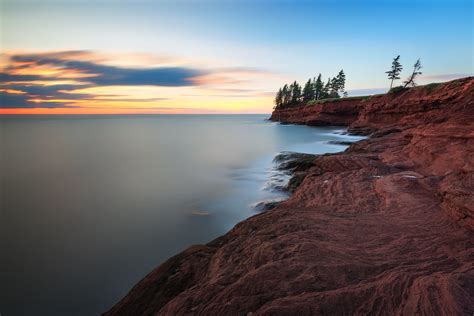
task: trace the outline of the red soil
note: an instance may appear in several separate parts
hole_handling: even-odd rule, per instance
[[[272,119],[279,114],[283,121],[305,123],[317,122],[350,124],[353,130],[376,131],[369,139],[356,143],[343,153],[318,156],[314,161],[302,183],[288,200],[271,210],[252,217],[238,224],[230,232],[206,245],[193,246],[162,264],[134,287],[127,296],[109,311],[106,315],[173,315],[190,314],[213,315],[325,315],[380,314],[473,315],[474,308],[474,78],[466,78],[438,85],[414,88],[396,95],[376,96],[366,100],[348,100],[341,103],[343,113],[356,112],[328,122],[328,112],[336,113],[339,103],[327,103],[317,107],[274,113]]]

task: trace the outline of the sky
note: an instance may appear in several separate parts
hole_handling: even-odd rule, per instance
[[[399,55],[404,68],[401,76],[406,78],[418,57],[424,66],[418,84],[451,80],[473,74],[473,0],[397,0],[251,1],[179,1],[85,0],[79,1],[55,0],[0,0],[0,114],[114,114],[167,113],[171,114],[224,113],[271,113],[275,92],[284,84],[296,80],[302,83],[321,73],[324,79],[336,75],[342,68],[346,74],[346,89],[350,95],[362,95],[386,92],[390,84],[385,73],[390,67],[392,59]]]

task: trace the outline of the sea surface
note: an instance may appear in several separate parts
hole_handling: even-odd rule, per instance
[[[259,212],[254,206],[260,202],[287,198],[286,194],[276,189],[286,181],[285,176],[274,171],[273,157],[281,151],[324,153],[344,150],[345,146],[328,144],[327,142],[352,139],[342,134],[342,128],[320,128],[279,124],[267,121],[267,115],[157,115],[149,116],[0,116],[0,274],[0,314],[4,316],[25,315],[96,315],[107,310],[130,290],[132,286],[166,259],[193,244],[205,243],[226,232],[238,222]]]

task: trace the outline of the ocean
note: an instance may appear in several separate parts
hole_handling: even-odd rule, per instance
[[[107,310],[130,290],[132,286],[166,259],[193,244],[205,243],[225,233],[241,220],[258,213],[255,207],[258,202],[285,199],[287,194],[275,188],[284,184],[285,176],[274,171],[273,157],[281,151],[324,153],[341,151],[346,147],[327,143],[354,138],[342,134],[343,129],[335,127],[321,128],[280,124],[267,121],[268,115],[123,115],[115,116],[0,116],[0,218],[1,250],[0,315],[96,315]]]

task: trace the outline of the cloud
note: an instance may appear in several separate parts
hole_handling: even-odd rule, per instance
[[[72,74],[79,73],[89,75],[86,80],[92,84],[101,85],[145,85],[168,86],[185,86],[192,85],[192,78],[204,74],[203,72],[195,69],[183,67],[134,68],[129,68],[104,65],[89,61],[71,60],[51,56],[50,54],[46,55],[16,55],[11,57],[11,61],[19,63],[23,68],[25,64],[30,64],[34,66],[55,66],[66,72],[70,70]],[[14,70],[14,66],[8,68]],[[77,78],[73,76],[69,78]],[[67,76],[62,78],[68,78]]]
[[[10,84],[6,86],[10,89],[21,91],[31,96],[39,97],[62,98],[66,98],[83,99],[91,96],[87,94],[68,94],[63,91],[77,89],[77,85],[64,84],[54,85],[43,85],[21,84]]]
[[[70,105],[66,105],[62,103],[52,102],[45,100],[40,103],[40,105],[34,101],[33,102],[30,95],[24,94],[13,94],[7,93],[3,91],[0,91],[0,109],[11,108],[35,108],[39,107],[46,108],[63,108],[65,107],[70,108],[75,106]]]
[[[428,75],[421,75],[420,78],[421,79],[425,81],[430,81],[428,80],[435,81],[447,81],[461,78],[473,76],[473,74],[463,73],[458,73],[456,74],[448,74]]]
[[[204,71],[186,67],[145,67],[135,68],[104,65],[92,60],[100,60],[92,52],[84,51],[65,51],[59,52],[32,54],[16,54],[9,56],[7,65],[0,74],[0,108],[70,107],[73,100],[107,100],[106,98],[98,97],[91,93],[69,93],[79,88],[86,88],[98,86],[148,86],[179,87],[197,85],[192,79],[204,75]],[[145,99],[151,101],[165,100],[166,98],[155,97]],[[127,102],[135,100],[132,98],[124,98],[119,101]],[[73,84],[60,84],[65,80],[72,80]],[[22,94],[10,93],[19,90]],[[111,95],[111,97],[122,97],[119,95]]]
[[[140,66],[120,66],[112,64],[106,55],[89,51],[76,50],[41,53],[25,53],[3,54],[7,61],[0,71],[0,108],[48,108],[89,106],[88,102],[106,101],[110,107],[110,102],[158,102],[170,99],[170,95],[148,95],[132,92],[126,87],[139,87],[180,88],[181,94],[175,90],[176,96],[187,96],[182,88],[200,87],[204,91],[208,94],[200,97],[228,97],[237,98],[254,96],[260,92],[247,89],[235,88],[240,84],[274,74],[259,69],[243,67],[201,69],[185,66],[173,66],[169,64],[157,64],[155,59],[152,66],[145,66],[151,59],[147,55],[145,60],[141,60]],[[104,91],[113,91],[109,94],[99,93],[97,89]],[[214,94],[208,89],[215,89]]]
[[[42,76],[36,75],[21,75],[5,73],[4,71],[4,73],[0,73],[0,83],[14,82],[31,81],[43,80],[46,79]],[[51,78],[46,78],[49,80],[55,80],[57,79]]]
[[[361,96],[378,94],[385,93],[388,91],[388,88],[369,88],[367,89],[357,89],[347,90],[349,96]]]

